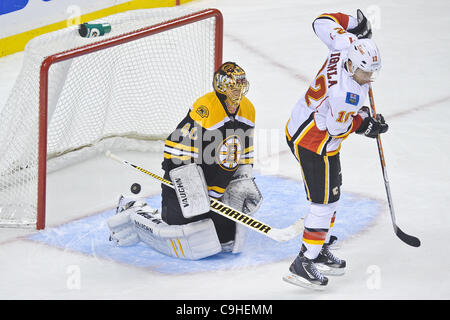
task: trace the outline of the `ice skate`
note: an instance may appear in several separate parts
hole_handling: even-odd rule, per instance
[[[293,262],[289,269],[289,273],[283,277],[283,280],[292,284],[306,288],[309,288],[317,290],[324,290],[328,282],[328,278],[318,271],[312,259],[309,259],[303,255],[302,251]]]
[[[317,268],[322,274],[327,275],[339,276],[344,274],[346,266],[346,261],[338,258],[331,252],[328,244],[324,244],[318,256],[314,261]]]

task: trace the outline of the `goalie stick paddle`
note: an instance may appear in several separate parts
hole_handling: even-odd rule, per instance
[[[210,198],[210,206],[212,211],[262,234],[276,241],[282,242],[283,241],[287,241],[299,235],[304,229],[303,219],[300,219],[288,227],[280,229],[271,227],[268,225],[231,207],[211,197]],[[174,188],[172,182],[157,175],[145,169],[120,158],[109,151],[104,152],[106,156],[127,166],[135,169],[159,181],[169,187]]]
[[[380,135],[378,135],[377,139],[377,143],[379,155],[384,181],[392,222],[394,229],[395,234],[404,242],[409,245],[415,247],[419,247],[421,244],[420,240],[416,237],[409,235],[405,233],[398,227],[396,223],[394,209],[393,204],[387,172],[383,149],[382,147]],[[369,86],[369,97],[371,109],[372,109],[373,117],[376,117],[376,112],[372,88],[373,87]]]

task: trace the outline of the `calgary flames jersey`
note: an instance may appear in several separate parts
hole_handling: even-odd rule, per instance
[[[342,142],[351,133],[357,130],[363,120],[357,113],[362,106],[368,94],[369,84],[359,85],[347,70],[344,64],[347,57],[347,48],[358,38],[354,35],[345,31],[348,28],[356,25],[356,18],[340,13],[336,14],[323,14],[314,21],[313,28],[318,37],[327,45],[330,50],[326,60],[309,87],[293,109],[289,120],[286,126],[286,137],[293,143],[321,155],[333,155],[338,153]]]
[[[223,195],[228,184],[237,168],[242,164],[253,164],[253,136],[255,117],[255,108],[245,96],[241,101],[239,108],[235,115],[231,115],[226,112],[218,95],[213,91],[198,99],[190,109],[187,115],[165,141],[163,168],[167,174],[173,168],[190,163],[196,163],[202,167],[208,187],[209,195],[215,198],[219,198]]]

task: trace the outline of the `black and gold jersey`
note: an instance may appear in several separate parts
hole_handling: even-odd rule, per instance
[[[255,118],[255,110],[253,105],[245,96],[241,101],[239,108],[235,115],[228,114],[220,97],[216,92],[211,92],[198,99],[190,109],[187,115],[165,141],[164,152],[164,159],[162,166],[166,173],[176,167],[191,163],[196,163],[202,167],[208,187],[209,195],[219,199],[223,194],[231,178],[240,164],[253,164],[254,159],[253,144],[253,134]]]

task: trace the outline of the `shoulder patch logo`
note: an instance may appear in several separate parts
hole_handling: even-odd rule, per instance
[[[358,105],[359,101],[359,95],[354,93],[348,92],[347,91],[346,100],[345,102],[352,105]]]
[[[209,111],[207,107],[203,105],[199,106],[196,110],[196,113],[200,115],[203,118],[207,118],[209,115]]]

